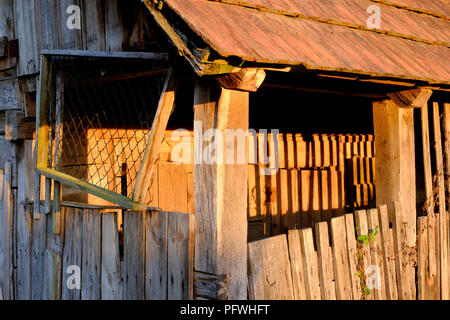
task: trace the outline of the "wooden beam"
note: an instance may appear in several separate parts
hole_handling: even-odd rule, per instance
[[[247,164],[227,164],[205,161],[203,151],[206,146],[210,146],[210,141],[203,141],[203,132],[213,129],[221,133],[224,138],[226,129],[235,129],[248,130],[249,116],[249,93],[224,89],[219,90],[218,85],[213,83],[200,80],[196,83],[194,97],[195,141],[195,203],[196,213],[195,266],[198,271],[215,274],[228,274],[229,278],[228,298],[232,300],[241,299],[247,299],[247,191],[248,169]],[[221,153],[225,154],[226,143],[216,145],[216,154]]]
[[[5,135],[5,139],[10,141],[14,141],[28,139],[32,139],[35,128],[35,122],[25,122],[25,115],[23,111],[19,110],[7,110],[6,112]]]
[[[399,107],[404,108],[420,108],[426,103],[427,103],[432,94],[432,90],[420,88],[408,90],[391,93],[388,93],[389,98]]]
[[[46,177],[60,182],[69,186],[73,187],[101,198],[118,205],[125,209],[134,210],[138,211],[147,209],[147,205],[135,202],[128,198],[119,194],[97,186],[79,179],[73,177],[64,173],[51,169],[45,167],[43,168],[38,166],[37,170],[40,174]]]
[[[163,141],[169,118],[172,112],[174,107],[176,91],[178,84],[178,78],[174,75],[173,70],[169,70],[165,82],[159,102],[158,107],[152,126],[148,143],[145,151],[144,158],[139,171],[135,184],[132,197],[136,202],[144,202],[148,191],[151,185],[152,176],[157,159],[160,147]]]
[[[155,60],[160,60],[167,61],[169,57],[168,53],[146,52],[119,52],[105,51],[83,50],[42,50],[41,55],[52,56],[82,57],[99,58],[127,59],[132,59]]]
[[[397,219],[404,227],[406,240],[403,244],[407,247],[401,249],[414,248],[416,244],[416,182],[415,159],[414,116],[414,109],[399,108],[391,99],[373,103],[373,109],[376,157],[376,166],[377,206],[388,204],[398,200],[402,210],[395,211],[400,215]],[[415,293],[411,297],[411,292],[415,292],[415,289],[409,286],[415,286],[415,267],[409,263],[404,268],[405,272],[404,276],[406,280],[398,297],[402,299],[415,299]]]
[[[223,87],[230,90],[236,90],[243,91],[256,92],[264,81],[266,76],[266,72],[262,69],[254,68],[246,68],[234,73],[232,73],[222,76],[217,77],[217,80],[221,85]]]

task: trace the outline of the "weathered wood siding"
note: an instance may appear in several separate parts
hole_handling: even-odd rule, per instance
[[[140,1],[110,0],[58,0],[1,0],[0,5],[0,37],[5,36],[11,39],[18,38],[19,49],[18,76],[34,74],[39,72],[39,54],[42,49],[65,49],[111,51],[122,51],[127,49],[129,41],[135,22],[141,9]],[[70,9],[69,6],[79,6],[80,14],[81,29],[69,29],[67,23],[76,12]]]

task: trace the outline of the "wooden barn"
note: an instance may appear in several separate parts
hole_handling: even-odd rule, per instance
[[[450,300],[449,223],[450,197],[450,3],[437,0],[0,0],[0,265],[0,299],[11,300],[225,300],[268,299],[309,300]]]

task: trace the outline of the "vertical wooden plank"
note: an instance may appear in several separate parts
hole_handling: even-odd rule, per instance
[[[311,213],[312,209],[311,200],[311,187],[310,189],[312,175],[310,170],[300,170],[300,184],[301,206],[301,228],[305,228],[312,225],[312,220]]]
[[[193,277],[194,267],[193,263],[194,255],[194,215],[181,213],[169,213],[168,220],[168,268],[167,272],[168,278],[168,300],[193,300]]]
[[[352,297],[352,288],[348,253],[347,249],[346,234],[346,227],[345,216],[334,218],[331,221],[332,248],[333,258],[333,263],[335,278],[336,298],[339,300],[350,300]]]
[[[331,201],[330,178],[330,171],[328,170],[322,170],[318,173],[320,173],[320,187],[321,209],[321,213],[322,217],[321,221],[331,221],[332,212]]]
[[[320,174],[319,170],[313,170],[312,173],[312,178],[310,188],[311,186],[311,194],[312,216],[312,225],[309,227],[314,227],[314,224],[322,221],[323,217],[322,216],[321,210],[320,187]]]
[[[33,140],[25,140],[22,145],[18,164],[18,202],[18,207],[16,231],[17,243],[17,279],[16,298],[22,300],[27,300],[31,299],[31,263],[32,223],[33,207],[28,205],[21,205],[22,202],[33,200],[34,190],[34,144]]]
[[[11,280],[10,269],[12,254],[10,250],[11,240],[12,235],[11,231],[12,221],[12,208],[11,177],[11,162],[7,161],[5,164],[4,174],[0,175],[2,179],[2,188],[1,193],[2,199],[1,203],[2,207],[0,211],[0,286],[3,290],[3,296],[6,301],[10,299]]]
[[[261,213],[259,207],[260,192],[259,183],[259,167],[256,165],[249,165],[248,172],[249,172],[248,181],[248,220],[257,219]]]
[[[59,38],[58,33],[59,29],[65,29],[66,25],[64,20],[64,24],[60,24],[58,10],[58,2],[50,0],[43,0],[39,1],[35,1],[36,19],[36,27],[37,45],[39,48],[39,50],[52,50],[59,49]],[[66,10],[67,6],[63,9]]]
[[[433,214],[433,190],[433,179],[431,171],[431,164],[430,141],[430,136],[428,124],[428,105],[424,105],[421,109],[422,132],[423,160],[425,184],[425,195],[427,203],[426,209],[428,215]]]
[[[124,11],[122,7],[124,3],[120,0],[109,0],[105,2],[105,33],[106,51],[123,51],[127,43],[127,36],[126,32],[127,28],[123,17]]]
[[[292,274],[292,281],[294,296],[294,300],[307,300],[306,287],[306,276],[304,272],[303,262],[300,239],[300,235],[298,230],[288,230],[288,239],[289,255],[290,263]]]
[[[380,229],[380,225],[378,217],[378,209],[369,209],[367,212],[368,227],[369,229],[369,235],[373,234],[376,241],[369,241],[370,249],[371,261],[372,265],[377,267],[379,272],[378,275],[370,275],[374,277],[378,277],[378,288],[373,289],[375,300],[386,300],[387,296],[386,297],[385,269],[383,255],[383,240],[380,236],[380,234],[374,235],[374,232],[377,228]]]
[[[291,169],[288,176],[289,188],[289,211],[287,215],[287,226],[292,229],[293,228],[300,228],[300,207],[299,192],[300,188],[299,179],[299,171],[296,169]]]
[[[314,242],[313,238],[312,229],[308,227],[308,229],[299,230],[300,236],[300,240],[302,251],[302,257],[304,269],[304,273],[306,276],[306,292],[308,300],[321,300],[320,283],[318,272],[318,267],[317,254],[314,248]]]
[[[444,103],[444,118],[443,116],[444,123],[443,127],[445,139],[445,143],[444,152],[445,150],[446,177],[450,177],[450,103]],[[446,184],[447,192],[450,193],[450,179],[446,178]],[[450,223],[450,213],[448,212],[446,213],[447,221],[448,226]],[[447,210],[450,210],[450,197],[447,197]],[[449,238],[448,249],[448,253],[450,257],[450,240]],[[450,273],[448,279],[448,284],[450,288]],[[450,261],[448,267],[450,269]]]
[[[291,271],[289,259],[287,242],[285,234],[274,237],[250,243],[248,245],[249,291],[249,300],[292,300],[294,296],[293,292]]]
[[[43,298],[44,277],[43,279],[44,271],[44,262],[46,246],[47,222],[47,215],[43,215],[39,220],[33,220],[32,244],[31,277],[32,284],[31,285],[31,296],[32,300],[42,300]],[[40,212],[43,212],[43,208],[41,208]]]
[[[407,235],[408,231],[408,224],[404,221],[402,213],[404,210],[399,202],[394,202],[393,207],[393,223],[394,245],[394,252],[397,258],[396,261],[396,271],[399,294],[399,300],[415,300],[415,269],[410,260],[410,255],[413,248],[409,244]]]
[[[127,211],[124,216],[124,262],[123,277],[124,281],[123,290],[123,299],[130,300],[143,300],[145,297],[144,286],[145,280],[145,228],[146,212],[129,212]]]
[[[426,196],[425,208],[428,216],[431,217],[434,213],[434,204],[433,185],[432,178],[431,159],[429,127],[428,104],[424,104],[421,109],[421,121],[422,135],[423,157],[424,172],[425,190],[425,198]],[[432,258],[429,262],[430,273],[434,274],[437,267],[434,260]],[[428,245],[434,246],[435,245],[434,241],[427,241]],[[431,252],[435,250],[435,248],[430,248]]]
[[[436,242],[438,238],[438,218],[434,216],[432,217],[418,217],[418,269],[417,273],[418,279],[418,300],[439,300],[441,296],[440,291],[440,278],[438,273],[430,277],[429,266],[429,261],[434,260],[439,269],[439,264],[436,262],[439,260],[439,256],[436,251],[432,252],[429,251],[430,246],[428,244],[429,240]],[[433,235],[428,235],[429,231]],[[434,249],[437,246],[433,246]]]
[[[308,152],[307,143],[303,138],[301,134],[295,134],[295,139],[296,161],[296,167],[299,168],[305,168],[308,164],[309,153]]]
[[[358,268],[358,264],[356,236],[355,224],[353,214],[345,214],[345,224],[346,238],[347,252],[349,267],[349,275],[350,279],[351,295],[353,300],[361,300],[362,298],[360,280],[357,276]]]
[[[267,186],[266,190],[268,191],[269,199],[270,200],[269,204],[269,208],[271,224],[271,235],[278,235],[282,233],[282,222],[281,215],[282,217],[281,206],[281,173],[279,170],[277,174],[269,175],[266,180]]]
[[[289,170],[285,169],[280,169],[279,174],[280,183],[279,186],[279,193],[280,201],[278,204],[279,210],[277,210],[280,217],[280,232],[285,233],[289,228],[289,220],[288,215],[292,212],[290,206],[290,191],[291,189],[289,183]]]
[[[123,292],[122,281],[119,244],[119,235],[117,213],[115,212],[102,213],[102,230],[101,241],[102,245],[101,250],[101,300],[121,300]]]
[[[383,205],[378,208],[379,213],[380,231],[380,237],[382,245],[382,250],[384,262],[384,268],[386,288],[386,299],[391,300],[397,300],[398,298],[397,280],[395,266],[395,262],[396,258],[394,254],[394,245],[392,235],[392,231],[389,226],[389,221],[388,210],[387,205]]]
[[[158,163],[159,190],[158,194],[159,198],[159,205],[164,211],[183,212],[187,212],[188,201],[187,198],[187,188],[188,190],[185,168],[183,164],[177,164],[165,162]]]
[[[358,241],[358,247],[359,251],[362,256],[360,259],[362,260],[361,269],[357,271],[359,272],[366,282],[366,287],[368,287],[367,278],[369,269],[372,265],[371,258],[371,251],[369,246],[365,245],[362,241]],[[369,229],[367,219],[367,214],[366,210],[359,210],[355,212],[356,228],[357,233],[358,237],[361,236],[369,236]],[[374,300],[375,296],[373,290],[371,290],[370,294],[366,295],[364,299],[370,300]]]
[[[61,300],[61,255],[55,251],[49,250],[45,250],[44,269],[44,273],[43,300]]]
[[[36,26],[37,26],[36,17],[35,1],[23,0],[14,0],[14,23],[15,31],[19,44],[20,59],[18,65],[18,76],[28,75],[38,72],[39,64],[38,50]]]
[[[105,26],[104,5],[104,1],[98,0],[93,0],[89,1],[84,1],[81,3],[83,27],[82,31],[83,41],[83,50],[91,50],[104,51],[106,47],[105,40]]]
[[[186,165],[186,173],[187,193],[187,209],[186,213],[196,214],[195,213],[195,204],[194,183],[194,169],[193,165]]]
[[[78,267],[81,271],[82,263],[82,210],[74,208],[64,208],[65,222],[65,231],[64,244],[62,260],[62,300],[81,300],[81,289],[71,288],[68,285],[69,277],[75,275],[73,270],[69,273],[69,267],[73,266]],[[72,278],[71,285],[75,285],[77,280]],[[81,280],[80,282],[80,288],[81,286]]]
[[[440,219],[439,224],[440,263],[441,277],[441,296],[443,300],[450,300],[449,275],[449,247],[448,238],[449,234],[447,217],[446,202],[446,197],[445,182],[443,153],[441,135],[440,115],[439,104],[435,102],[433,104],[433,114],[434,134],[436,158],[437,177],[438,189],[438,195],[439,215]]]
[[[72,11],[67,12],[70,6],[75,5],[81,8],[81,0],[58,0],[59,6],[59,16],[60,18],[58,26],[59,35],[58,48],[63,49],[82,50],[82,29],[74,29],[72,30],[66,27],[68,18],[76,12]]]
[[[145,235],[146,243],[145,269],[146,275],[145,282],[146,298],[148,300],[168,300],[168,294],[167,288],[168,284],[168,229],[168,213],[154,211],[156,212],[150,212],[146,219],[146,237]]]
[[[294,138],[293,134],[287,134],[285,135],[286,145],[286,151],[285,149],[286,155],[286,164],[288,169],[292,169],[296,168],[296,156],[295,158],[296,153],[295,149]]]
[[[328,224],[327,222],[322,222],[316,225],[316,241],[318,260],[319,276],[320,282],[321,296],[323,300],[336,300],[336,294],[334,278],[333,261],[332,253],[331,253]]]
[[[82,276],[81,281],[82,285],[81,296],[81,300],[99,300],[101,297],[101,229],[101,215],[98,210],[84,209],[83,214],[82,248]]]
[[[444,103],[444,125],[445,147],[445,153],[446,173],[447,177],[450,176],[450,103]],[[450,192],[450,179],[447,179],[447,191]],[[450,208],[450,196],[447,201],[447,207]]]

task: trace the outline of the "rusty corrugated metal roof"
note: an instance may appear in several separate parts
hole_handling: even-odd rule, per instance
[[[450,83],[449,57],[450,21],[446,16],[448,12],[448,0],[440,6],[438,0],[394,0],[390,1],[348,0],[247,0],[243,1],[231,0],[163,0],[174,11],[213,49],[223,57],[237,56],[247,61],[276,64],[303,65],[309,69],[340,71],[400,78],[423,80],[433,83]],[[382,30],[370,30],[365,23],[368,17],[367,8],[375,4],[380,5]],[[426,3],[430,3],[430,13],[424,13],[426,8]],[[423,11],[419,13],[410,9],[419,9]],[[437,18],[436,11],[442,16]]]

